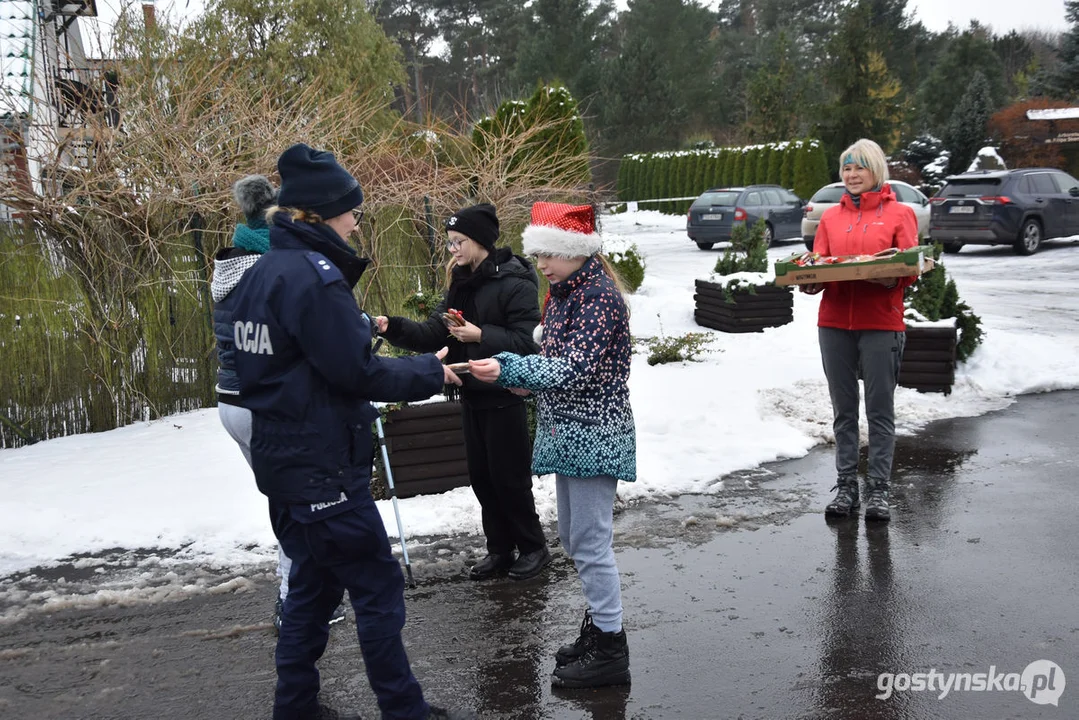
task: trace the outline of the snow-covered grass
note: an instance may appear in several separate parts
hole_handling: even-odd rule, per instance
[[[663,494],[725,492],[719,480],[727,473],[781,458],[797,457],[831,438],[831,414],[816,339],[817,297],[795,293],[794,323],[755,334],[725,334],[698,327],[693,320],[693,279],[708,277],[721,251],[701,252],[684,234],[684,217],[645,211],[605,217],[603,229],[636,244],[648,263],[644,283],[630,300],[632,330],[637,339],[702,332],[714,337],[697,362],[648,366],[644,349],[634,358],[631,387],[638,434],[639,481],[619,487],[624,500],[644,502]],[[206,409],[98,434],[73,436],[0,453],[0,577],[81,554],[121,548],[171,548],[170,558],[212,567],[230,567],[271,560],[275,547],[263,497],[257,491],[249,469],[218,421],[216,409]],[[964,299],[983,320],[986,341],[959,371],[952,395],[922,395],[900,387],[897,393],[897,421],[901,433],[910,433],[938,418],[978,415],[1008,405],[1015,394],[1079,387],[1079,297],[1073,281],[1079,274],[1079,247],[1076,240],[1050,242],[1033,257],[1017,257],[1007,248],[974,248],[944,259]],[[443,494],[399,501],[408,535],[479,534],[479,508],[468,487]],[[534,490],[542,519],[549,522],[556,515],[552,480],[542,477]],[[379,502],[388,533],[398,535],[391,504]],[[770,261],[789,255],[800,246],[786,242],[769,250]]]

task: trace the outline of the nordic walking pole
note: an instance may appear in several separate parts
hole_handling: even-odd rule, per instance
[[[373,403],[378,414],[375,420],[376,427],[386,479],[387,485],[395,515],[409,587],[414,588],[415,584],[408,555],[403,525],[399,509],[397,494],[395,489],[381,417],[381,411],[377,404]],[[370,325],[372,336],[377,338],[372,349],[372,355],[377,355],[384,339],[378,336],[378,326],[367,313],[363,313]]]
[[[409,559],[403,526],[398,504],[397,494],[395,489],[381,417],[380,412],[375,421],[386,478],[386,482],[396,518],[404,561],[409,587],[415,588],[415,584]]]

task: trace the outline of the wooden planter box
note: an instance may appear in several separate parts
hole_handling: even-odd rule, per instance
[[[957,329],[953,327],[930,327],[908,326],[906,330],[906,343],[900,366],[899,385],[923,392],[940,392],[949,395],[955,379]]]
[[[470,484],[468,474],[460,403],[441,402],[406,407],[389,411],[383,422],[391,468],[398,497],[408,497],[427,494],[435,494]]]
[[[735,291],[733,302],[729,302],[721,285],[698,279],[696,283],[694,318],[697,324],[709,328],[731,333],[760,332],[765,328],[781,326],[793,321],[793,294],[790,289],[766,285],[755,286],[755,295],[746,290]]]

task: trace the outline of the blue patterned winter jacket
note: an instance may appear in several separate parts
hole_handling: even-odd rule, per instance
[[[495,356],[501,366],[498,385],[531,389],[537,396],[537,427],[532,470],[536,475],[555,473],[575,477],[607,475],[630,482],[636,479],[635,429],[628,388],[632,351],[628,309],[624,299],[595,256],[591,258],[571,277],[552,286],[545,311],[541,355],[526,356],[503,352]]]

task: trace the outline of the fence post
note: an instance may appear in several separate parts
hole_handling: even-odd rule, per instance
[[[439,284],[438,269],[440,265],[436,243],[436,236],[432,209],[429,195],[424,195],[424,209],[426,232],[426,239],[429,249],[429,279],[431,283],[431,287],[437,288]]]
[[[192,215],[190,221],[194,249],[198,266],[200,270],[197,279],[200,301],[203,306],[207,325],[211,332],[213,331],[212,306],[207,293],[207,282],[200,272],[208,266],[202,239],[203,222],[199,212],[195,211]]]

